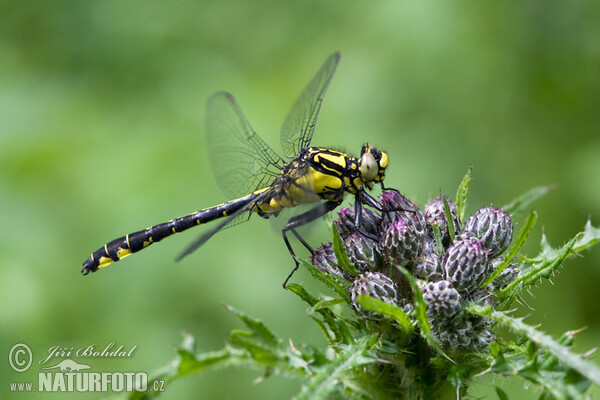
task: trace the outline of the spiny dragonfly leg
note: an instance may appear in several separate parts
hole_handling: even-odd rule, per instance
[[[336,202],[325,202],[310,210],[302,214],[291,218],[282,229],[282,234],[285,243],[295,263],[295,266],[283,283],[284,290],[289,280],[299,267],[299,263],[287,236],[287,232],[291,231],[306,248],[313,253],[314,251],[308,244],[296,231],[295,229],[308,223],[322,216],[336,208],[340,204]]]

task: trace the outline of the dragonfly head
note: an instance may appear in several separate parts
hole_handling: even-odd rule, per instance
[[[361,151],[361,156],[359,160],[359,168],[362,180],[369,189],[371,189],[373,182],[378,183],[383,181],[385,177],[385,172],[388,162],[388,157],[386,153],[376,149],[376,148],[368,144],[364,144]]]

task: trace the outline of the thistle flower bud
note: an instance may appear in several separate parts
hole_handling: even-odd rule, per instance
[[[315,249],[311,257],[311,263],[321,271],[325,273],[330,275],[334,274],[339,276],[348,280],[350,279],[350,275],[344,270],[338,266],[337,259],[335,254],[331,243],[326,243],[321,246]]]
[[[452,284],[448,281],[442,279],[441,281],[431,282],[424,286],[423,291],[423,298],[427,305],[427,312],[431,319],[445,319],[453,317],[460,307],[460,301],[461,297],[457,290],[453,288]]]
[[[497,257],[505,251],[510,244],[512,237],[513,229],[510,216],[504,210],[491,207],[486,207],[478,210],[475,215],[470,218],[465,227],[464,233],[468,235],[481,239],[485,247],[490,250],[490,257],[493,258]]]
[[[454,318],[456,319],[446,320],[443,324],[435,323],[433,324],[434,334],[441,347],[445,349],[455,350],[469,348],[472,342],[471,332],[473,327],[470,321],[466,318]]]
[[[515,280],[521,271],[516,267],[514,263],[512,263],[502,271],[491,283],[491,287],[495,289],[501,289],[507,286]],[[495,270],[496,265],[493,265]]]
[[[473,238],[460,238],[452,243],[445,253],[442,264],[443,274],[445,279],[453,283],[454,287],[462,294],[467,294],[480,287],[491,272],[491,264],[488,263],[488,251],[480,240]]]
[[[399,209],[404,209],[410,211],[395,211],[385,212],[383,216],[382,225],[383,230],[387,229],[393,222],[399,219],[403,220],[414,230],[416,235],[424,236],[426,233],[426,226],[425,219],[422,213],[416,205],[401,194],[394,191],[390,191],[380,194],[380,200],[381,204],[386,210]]]
[[[420,254],[424,236],[416,234],[412,226],[403,219],[398,219],[387,226],[387,229],[383,232],[383,236],[381,242],[381,248],[386,260],[401,266],[405,266],[410,263]]]
[[[362,295],[366,295],[389,304],[396,304],[397,300],[397,291],[396,284],[387,276],[381,273],[368,271],[357,276],[353,282],[349,291],[351,302],[353,307],[358,313],[367,318],[376,320],[381,319],[381,315],[362,308],[362,306],[357,302],[357,298]]]
[[[433,237],[433,226],[436,225],[438,226],[445,244],[449,243],[450,237],[448,229],[448,225],[447,218],[445,214],[445,208],[443,199],[439,196],[438,198],[431,200],[424,208],[423,214],[425,218],[429,234]],[[461,223],[458,217],[455,204],[449,200],[446,196],[445,197],[448,204],[454,226],[455,233],[457,234],[461,232]]]
[[[466,349],[476,352],[482,352],[491,342],[495,337],[490,328],[489,320],[482,318],[461,317],[445,320],[440,323],[433,323],[434,336],[435,335],[442,348],[454,351],[461,349]]]
[[[441,262],[441,258],[436,251],[434,238],[425,237],[422,248],[421,254],[415,259],[416,263],[414,273],[416,277],[429,281],[442,280],[443,278]]]
[[[381,265],[382,259],[381,253],[376,242],[369,238],[358,232],[354,232],[343,239],[347,254],[350,260],[359,270],[363,271],[376,269]]]
[[[335,222],[338,231],[343,238],[357,231],[355,224],[355,207],[351,205],[351,207],[341,209],[338,213],[338,218]],[[366,232],[375,235],[379,235],[379,228],[381,221],[381,216],[373,211],[363,207],[361,217],[361,228]]]

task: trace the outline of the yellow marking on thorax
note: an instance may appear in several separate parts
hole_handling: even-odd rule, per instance
[[[346,168],[347,155],[343,153],[333,154],[319,153],[314,158],[316,162],[321,163],[322,166],[332,172],[336,173],[338,175],[342,175],[339,171],[327,168],[325,164],[322,164],[322,159],[331,162],[329,163],[334,163],[340,166],[344,169]]]
[[[381,155],[381,159],[379,162],[380,167],[382,168],[386,168],[388,164],[388,157],[386,153],[384,152],[382,152]]]

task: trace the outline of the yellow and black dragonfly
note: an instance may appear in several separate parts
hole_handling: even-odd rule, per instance
[[[378,182],[385,191],[383,182],[388,161],[387,154],[367,144],[363,145],[359,159],[327,148],[310,147],[325,93],[339,62],[339,52],[329,57],[295,103],[284,121],[280,136],[284,156],[278,155],[255,133],[232,95],[226,92],[215,93],[207,102],[206,115],[206,135],[210,158],[216,180],[227,197],[236,199],[222,204],[186,215],[113,240],[94,252],[83,264],[82,272],[85,276],[167,237],[195,226],[219,219],[224,221],[202,235],[179,256],[177,261],[200,247],[219,230],[247,220],[251,214],[256,213],[264,218],[278,215],[282,210],[304,204],[315,203],[314,207],[303,213],[292,217],[282,229],[284,241],[296,264],[286,280],[283,287],[299,266],[288,237],[290,231],[308,250],[313,251],[297,232],[297,228],[314,220],[338,207],[342,203],[345,192],[355,196],[355,225],[357,230],[366,236],[373,236],[361,229],[362,204],[366,204],[384,212],[376,200],[365,191]]]

